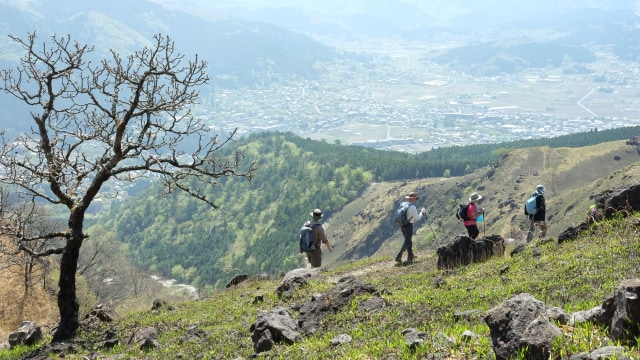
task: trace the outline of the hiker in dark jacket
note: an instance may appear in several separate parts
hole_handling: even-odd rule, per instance
[[[545,189],[543,185],[538,185],[535,192],[531,195],[536,197],[536,210],[535,214],[528,214],[525,206],[525,213],[528,217],[530,225],[527,234],[526,241],[529,242],[532,240],[536,224],[540,227],[539,239],[544,240],[546,236],[547,230],[547,226],[545,221],[546,211],[546,203],[544,195]]]
[[[306,222],[304,226],[312,227],[313,229],[314,242],[316,247],[314,251],[306,253],[309,262],[312,268],[317,268],[321,267],[322,257],[321,244],[324,243],[328,250],[332,253],[332,247],[327,238],[323,227],[320,221],[322,218],[322,211],[319,209],[315,209],[310,215],[312,216],[312,220]],[[312,226],[317,224],[321,226]],[[302,249],[300,249],[301,254],[302,253]]]

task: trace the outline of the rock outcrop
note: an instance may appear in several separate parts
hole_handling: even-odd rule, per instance
[[[591,309],[570,314],[565,313],[562,309],[549,307],[529,294],[522,293],[515,296],[488,311],[484,318],[490,329],[490,334],[495,355],[497,360],[506,360],[512,358],[513,354],[526,352],[526,359],[549,359],[552,342],[563,334],[554,322],[574,327],[580,323],[589,322],[598,325],[605,325],[609,330],[609,337],[619,343],[635,347],[640,333],[640,279],[627,279],[620,283],[613,295],[604,300],[603,304]],[[624,347],[605,347],[591,352],[574,355],[571,359],[595,360],[611,357],[602,357],[603,354],[616,355],[618,359],[627,359],[622,355]]]
[[[437,249],[438,259],[437,265],[438,269],[452,269],[457,267],[474,263],[483,262],[493,257],[504,255],[505,245],[504,238],[499,235],[493,235],[474,240],[466,236],[457,236],[452,243],[442,246]]]
[[[586,214],[586,220],[577,225],[569,227],[558,235],[558,243],[574,239],[582,232],[589,229],[593,224],[621,213],[625,216],[629,216],[634,211],[640,211],[640,182],[629,186],[613,188],[605,191],[595,196],[595,205],[594,210]]]

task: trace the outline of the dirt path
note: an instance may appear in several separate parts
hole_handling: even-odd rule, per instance
[[[342,277],[348,276],[361,277],[369,273],[386,269],[391,269],[397,267],[393,261],[380,261],[380,262],[352,270],[343,272],[336,274],[327,277],[327,282],[332,283],[337,283]]]
[[[562,162],[559,154],[556,150],[549,148],[549,166],[550,184],[546,187],[551,190],[552,195],[553,194],[558,192],[556,180],[556,175]]]
[[[346,276],[352,276],[363,279],[370,274],[375,273],[375,277],[392,277],[399,273],[405,273],[409,272],[418,273],[423,273],[435,270],[437,266],[438,257],[435,251],[431,250],[414,251],[417,259],[414,263],[405,263],[400,266],[396,264],[392,257],[386,258],[382,258],[378,261],[367,265],[360,266],[356,268],[338,273],[334,273],[326,276],[326,281],[335,284],[341,279]]]

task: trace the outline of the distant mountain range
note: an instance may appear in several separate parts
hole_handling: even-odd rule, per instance
[[[98,56],[106,54],[110,48],[122,53],[134,51],[148,44],[154,34],[160,33],[172,37],[176,43],[177,50],[188,56],[197,54],[208,62],[214,82],[233,86],[250,85],[269,77],[272,73],[303,77],[314,76],[318,70],[314,66],[319,62],[339,59],[345,55],[306,36],[264,23],[258,23],[231,17],[196,16],[185,10],[172,10],[150,1],[143,0],[129,1],[120,0],[100,2],[45,0],[29,1],[7,0],[0,3],[1,32],[6,35],[24,36],[28,32],[37,31],[43,41],[51,34],[71,35],[75,40],[96,46]],[[5,50],[0,57],[4,65],[21,55],[4,35],[0,40],[0,47]],[[278,77],[271,75],[270,81],[277,81]]]
[[[229,0],[153,0],[174,8],[192,8],[208,9],[218,14],[227,14],[251,20],[274,24],[278,26],[303,32],[347,37],[354,36],[372,37],[385,36],[400,36],[424,39],[441,32],[457,35],[468,34],[482,35],[499,33],[506,28],[538,29],[551,26],[581,27],[586,23],[613,24],[636,18],[640,2],[632,0],[608,1],[579,0],[573,1],[562,1],[546,0],[531,2],[500,0],[468,1],[464,0],[435,0],[431,1],[409,0],[333,0],[313,1],[277,0],[270,1],[252,0],[237,1]]]
[[[124,54],[148,44],[153,34],[160,33],[172,36],[179,50],[187,55],[196,54],[208,61],[214,84],[229,86],[267,84],[291,77],[314,77],[320,70],[317,64],[356,56],[328,47],[303,33],[347,38],[399,36],[408,40],[433,41],[445,39],[464,39],[460,45],[490,44],[499,48],[501,40],[518,38],[521,42],[540,42],[553,40],[566,46],[581,46],[589,42],[613,47],[612,51],[622,58],[632,60],[640,58],[639,31],[634,25],[637,20],[638,1],[578,1],[562,2],[545,0],[533,3],[493,0],[478,2],[440,0],[424,2],[410,0],[398,1],[381,0],[315,1],[296,2],[283,0],[266,2],[256,1],[154,0],[90,2],[78,0],[2,0],[0,4],[0,32],[23,37],[28,32],[37,31],[42,38],[54,34],[71,34],[74,39],[96,46],[99,55],[106,54],[110,48]],[[0,64],[4,68],[22,55],[5,35],[0,40]]]
[[[509,72],[527,67],[550,66],[555,65],[555,61],[538,61],[535,57],[511,60],[514,40],[517,46],[526,47],[528,43],[537,43],[531,51],[545,54],[549,52],[559,57],[575,54],[576,48],[588,44],[610,47],[613,53],[623,59],[634,61],[640,58],[640,44],[636,41],[640,36],[640,30],[635,25],[639,18],[640,2],[631,0],[615,1],[555,1],[517,2],[504,0],[470,1],[399,1],[381,0],[313,1],[299,2],[282,0],[269,2],[251,1],[237,2],[233,1],[173,0],[174,6],[179,3],[190,3],[216,12],[271,24],[301,32],[355,40],[361,38],[400,37],[410,41],[436,41],[455,40],[462,45],[484,47],[490,58],[497,58],[499,63],[507,58],[505,66],[498,66],[498,70]],[[474,56],[468,56],[468,50],[463,50],[464,56],[457,54],[445,54],[451,61],[444,63],[466,66],[474,61]],[[553,41],[555,46],[546,49],[538,44]],[[475,65],[485,66],[486,58],[482,55]],[[593,57],[587,54],[572,59],[582,63],[583,57]],[[503,46],[510,47],[505,54],[500,54]],[[165,4],[169,0],[155,0]]]
[[[158,33],[172,37],[179,52],[191,58],[196,54],[208,62],[213,87],[263,87],[278,86],[302,79],[316,79],[334,62],[354,60],[369,69],[375,69],[374,55],[351,53],[333,48],[315,39],[317,35],[343,40],[357,41],[364,38],[384,38],[447,45],[441,51],[425,54],[425,58],[452,69],[479,76],[518,72],[524,69],[557,66],[568,58],[575,63],[575,72],[588,72],[585,66],[599,49],[606,49],[624,60],[635,61],[640,58],[640,29],[636,28],[638,1],[543,1],[527,3],[498,0],[475,2],[458,0],[452,1],[383,0],[307,1],[278,0],[268,1],[149,0],[96,2],[76,0],[0,0],[0,69],[13,67],[23,53],[6,35],[24,36],[35,30],[43,42],[52,34],[71,35],[75,40],[96,46],[96,56],[103,57],[111,49],[123,54],[142,48]],[[26,122],[27,110],[2,93],[3,111],[0,115],[0,129],[10,129]],[[375,57],[385,57],[382,47]]]
[[[108,56],[110,48],[123,55],[148,46],[154,34],[169,35],[175,42],[176,50],[191,60],[197,54],[199,58],[207,61],[212,85],[218,87],[267,86],[296,79],[311,79],[318,76],[323,63],[360,56],[333,49],[305,35],[280,28],[270,24],[254,22],[227,16],[206,16],[204,9],[196,16],[185,7],[173,10],[147,0],[96,2],[73,0],[37,0],[33,1],[5,0],[0,2],[0,64],[1,69],[16,67],[18,58],[24,55],[24,50],[14,44],[8,36],[26,37],[27,33],[36,32],[40,42],[46,42],[53,33],[62,36],[69,34],[73,40],[95,46],[95,60]],[[27,117],[29,110],[5,94],[0,94],[3,112],[0,116],[0,128],[22,130],[19,124],[28,123]],[[199,89],[204,93],[209,89]]]

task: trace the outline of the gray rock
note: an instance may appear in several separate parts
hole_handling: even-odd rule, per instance
[[[625,343],[635,344],[636,338],[640,336],[640,279],[629,279],[621,282],[616,290],[615,299],[615,311],[611,323],[610,336],[615,340],[619,340]]]
[[[310,279],[315,276],[319,274],[319,269],[305,269],[299,268],[286,273],[276,291],[279,298],[288,298],[292,296],[293,291],[301,287],[308,285]]]
[[[544,315],[537,318],[531,322],[522,335],[520,343],[520,347],[528,348],[527,359],[532,360],[547,360],[550,356],[550,350],[555,339],[563,335],[562,334],[561,330],[550,322]]]
[[[609,189],[595,196],[596,211],[591,217],[577,225],[568,228],[558,235],[558,243],[574,239],[582,232],[588,229],[594,221],[600,221],[606,218],[610,218],[617,213],[622,213],[628,216],[631,212],[640,210],[640,182],[629,186],[620,187]]]
[[[159,343],[157,339],[157,332],[156,328],[150,327],[138,329],[135,333],[132,341],[139,345],[140,349],[146,349],[155,348],[159,347]]]
[[[522,338],[530,325],[537,318],[546,314],[546,305],[529,294],[523,293],[510,298],[499,305],[489,310],[485,316],[484,319],[489,327],[494,351],[497,360],[506,360],[523,348]]]
[[[321,320],[327,315],[336,313],[352,302],[354,298],[367,294],[372,294],[374,298],[380,298],[380,294],[372,285],[364,283],[354,276],[348,276],[340,279],[335,286],[324,294],[318,294],[313,297],[311,301],[304,303],[300,309],[298,322],[300,330],[306,335],[310,335],[314,333],[319,329]],[[371,300],[367,304],[378,304],[375,306],[382,306],[383,302],[376,300]]]
[[[461,341],[466,342],[474,341],[473,342],[480,340],[479,339],[479,338],[476,334],[469,330],[465,330],[460,336]]]
[[[422,346],[424,342],[428,335],[424,332],[420,332],[413,328],[409,328],[402,331],[405,339],[405,343],[409,348],[414,350],[417,348]]]
[[[603,325],[610,326],[615,310],[615,299],[613,294],[604,301],[602,305],[593,308],[585,311],[579,311],[571,314],[568,325],[573,327],[581,323],[587,322],[591,322],[598,325]]]
[[[340,334],[331,340],[330,343],[331,346],[336,346],[349,343],[352,341],[352,337],[346,334]]]
[[[435,336],[433,340],[433,346],[437,348],[447,347],[451,346],[455,344],[455,340],[449,336],[444,333],[440,331]]]
[[[548,307],[547,310],[546,314],[549,319],[554,320],[561,324],[561,325],[565,325],[569,323],[570,319],[570,315],[563,309],[558,307]]]
[[[239,275],[235,275],[225,286],[226,288],[230,288],[232,286],[236,286],[245,281],[249,279],[249,275],[245,274],[237,274]]]
[[[35,344],[42,339],[42,332],[40,327],[37,323],[29,321],[23,321],[20,325],[18,331],[10,334],[8,339],[10,348],[20,345],[25,345],[30,346]]]
[[[623,356],[623,352],[625,351],[624,347],[620,346],[608,346],[595,350],[590,354],[590,358],[594,360],[599,360],[610,359],[614,358],[618,360],[630,360],[630,357]]]
[[[381,310],[385,308],[386,304],[387,305],[385,300],[381,297],[373,297],[371,298],[366,300],[362,302],[357,305],[357,309],[360,311],[372,312],[376,312]]]
[[[263,311],[258,312],[256,323],[251,327],[252,335],[252,339],[254,343],[254,350],[257,353],[270,350],[275,343],[284,343],[289,345],[302,339],[297,326],[286,308],[279,307],[269,312]]]

